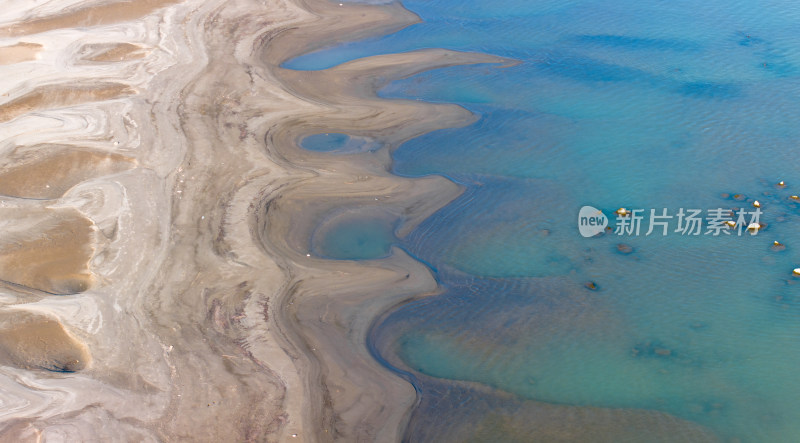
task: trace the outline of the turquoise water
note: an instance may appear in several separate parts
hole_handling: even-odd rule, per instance
[[[390,254],[391,247],[396,241],[394,234],[394,226],[386,218],[368,217],[354,217],[339,217],[324,224],[316,230],[312,238],[312,251],[315,255],[326,258],[344,260],[362,260],[382,258]]]
[[[373,345],[385,363],[407,369],[427,400],[442,394],[426,387],[425,379],[473,381],[527,399],[563,405],[659,410],[707,427],[722,439],[749,442],[800,442],[800,280],[791,273],[800,263],[800,204],[788,198],[800,192],[800,4],[789,1],[504,1],[490,2],[439,0],[403,2],[425,21],[388,36],[348,44],[298,58],[286,64],[294,69],[322,69],[353,58],[432,47],[491,53],[522,61],[515,67],[473,66],[435,70],[393,83],[380,92],[383,97],[458,103],[476,113],[481,119],[466,128],[440,130],[407,142],[394,153],[393,172],[405,176],[444,175],[466,186],[466,193],[400,241],[405,249],[434,266],[444,293],[397,308],[376,329]],[[576,225],[579,208],[590,204],[611,216],[617,207],[667,210],[674,215],[681,208],[750,208],[755,199],[761,203],[763,230],[757,235],[683,236],[671,230],[669,235],[580,237]],[[771,250],[774,240],[787,245],[784,251]],[[629,246],[633,252],[620,253],[619,243]],[[434,405],[423,412],[437,414]]]
[[[325,133],[321,134],[315,134],[304,137],[300,142],[300,146],[311,151],[338,153],[353,153],[369,151],[378,149],[382,146],[378,143],[362,137],[352,137],[349,135],[341,133]]]

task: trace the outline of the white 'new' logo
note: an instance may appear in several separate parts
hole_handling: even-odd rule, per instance
[[[580,209],[578,219],[578,226],[580,234],[584,237],[592,237],[602,232],[608,225],[608,218],[599,210],[591,206],[585,206]]]

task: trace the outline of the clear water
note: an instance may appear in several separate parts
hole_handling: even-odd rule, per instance
[[[315,255],[326,258],[344,260],[364,260],[382,258],[390,255],[391,247],[396,241],[394,234],[394,227],[386,219],[369,217],[360,218],[350,217],[339,217],[334,220],[324,224],[315,231],[312,240],[312,251]]]
[[[362,137],[351,137],[350,135],[339,133],[324,133],[320,134],[315,134],[304,137],[300,142],[300,146],[305,149],[318,152],[345,153],[355,153],[375,150],[380,148],[381,144]]]
[[[800,206],[788,198],[800,191],[800,4],[792,1],[536,1],[412,0],[403,3],[425,21],[388,36],[348,44],[291,60],[286,66],[297,69],[322,69],[353,58],[432,47],[491,53],[521,60],[516,67],[475,66],[440,69],[394,83],[380,92],[385,98],[406,97],[461,104],[482,117],[470,127],[437,131],[404,144],[395,153],[394,173],[407,176],[443,174],[467,186],[467,192],[402,240],[404,247],[436,268],[445,293],[401,307],[377,327],[405,330],[384,352],[394,352],[415,373],[440,379],[473,381],[530,399],[565,405],[658,410],[704,425],[723,438],[751,442],[800,442],[800,282],[790,271],[800,265]],[[756,236],[655,236],[582,238],[577,231],[577,212],[582,205],[593,205],[609,215],[618,207],[656,209],[748,207],[753,199],[761,201],[767,227]],[[776,239],[788,247],[780,253],[769,249]],[[634,248],[630,255],[618,252],[619,242]],[[725,193],[747,195],[743,203]],[[598,290],[583,287],[591,280]],[[786,189],[774,186],[785,179]]]

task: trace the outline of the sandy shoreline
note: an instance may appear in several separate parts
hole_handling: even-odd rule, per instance
[[[436,283],[426,268],[397,249],[389,259],[361,262],[329,261],[307,256],[311,231],[334,210],[380,207],[402,222],[401,235],[461,193],[457,186],[443,178],[405,179],[388,174],[389,150],[410,138],[438,128],[468,124],[474,117],[459,106],[376,99],[377,83],[438,67],[469,63],[503,63],[496,57],[434,50],[366,58],[324,71],[295,73],[278,67],[281,61],[325,44],[398,29],[419,19],[398,5],[370,6],[327,3],[242,0],[203,2],[146,1],[131,9],[109,2],[64,1],[28,10],[23,2],[13,2],[0,19],[0,54],[5,71],[0,112],[4,161],[0,175],[4,223],[16,227],[32,216],[45,220],[26,231],[0,234],[0,276],[3,280],[0,331],[2,402],[0,441],[31,441],[36,439],[178,441],[393,441],[399,439],[416,398],[414,389],[373,360],[364,343],[373,318],[403,300],[436,290]],[[336,130],[379,140],[387,147],[373,154],[332,156],[300,150],[295,144],[302,135]],[[47,334],[43,348],[14,353],[34,336]],[[79,236],[47,234],[47,230],[83,232]],[[41,261],[40,256],[59,258],[59,267]],[[27,242],[42,237],[48,240],[33,247]]]

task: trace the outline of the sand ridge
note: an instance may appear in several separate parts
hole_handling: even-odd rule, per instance
[[[124,84],[108,82],[109,83],[98,82],[84,85],[71,83],[41,86],[14,98],[0,105],[0,122],[5,122],[31,112],[43,109],[100,101],[105,101],[134,94],[135,90]]]
[[[93,62],[114,62],[136,60],[147,56],[148,50],[142,46],[125,42],[117,43],[93,44],[86,44],[81,50],[87,54],[82,59]]]

